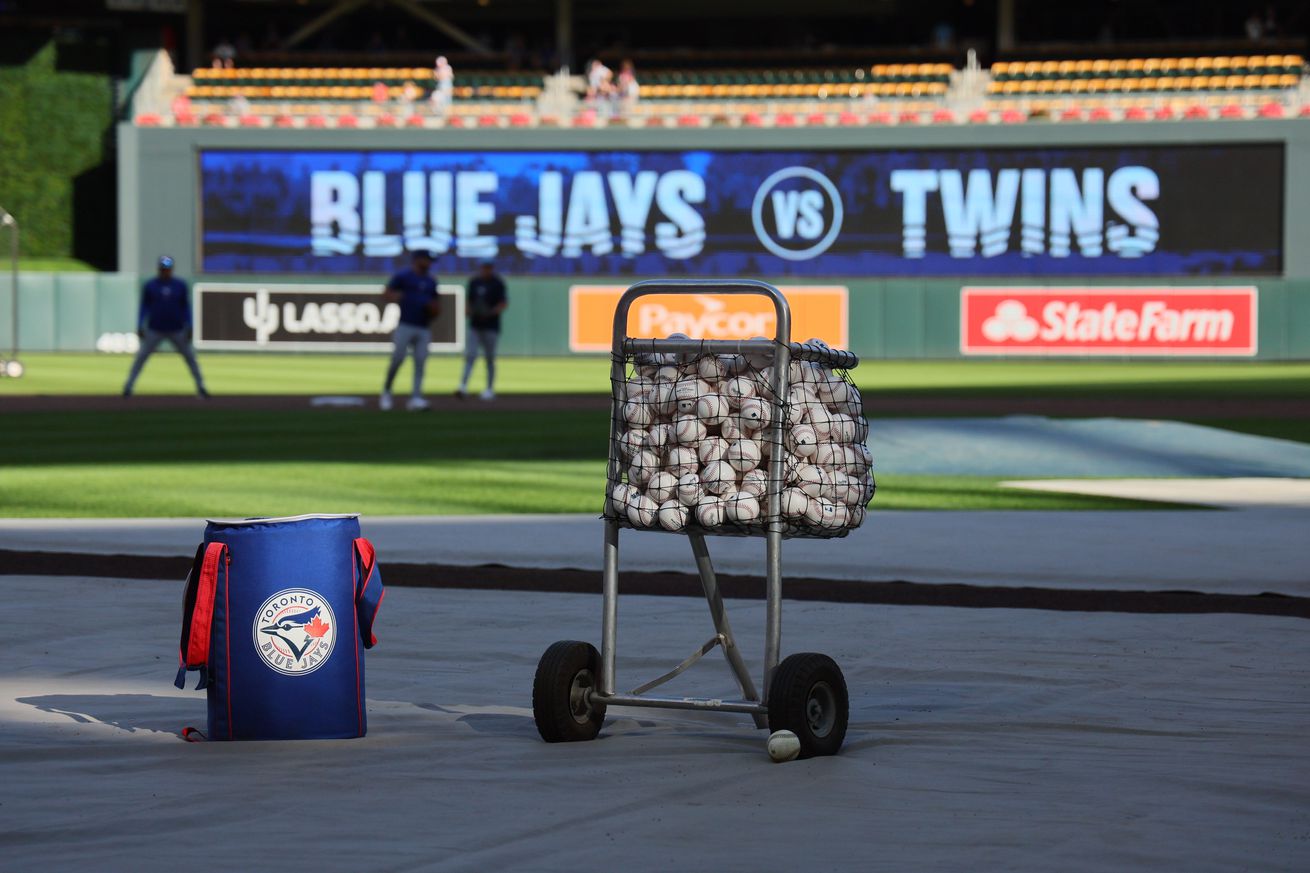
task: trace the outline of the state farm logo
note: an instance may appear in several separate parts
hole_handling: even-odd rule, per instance
[[[961,292],[961,350],[964,354],[1185,355],[1255,355],[1257,290],[1253,287],[1230,288],[963,288]]]
[[[836,186],[823,174],[805,166],[794,166],[774,172],[758,188],[752,205],[752,222],[759,241],[772,253],[787,260],[798,261],[814,258],[828,249],[840,233],[843,217],[842,201]]]

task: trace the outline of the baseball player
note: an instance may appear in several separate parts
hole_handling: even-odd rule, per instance
[[[478,274],[469,280],[466,290],[469,322],[462,379],[456,397],[466,399],[469,380],[480,346],[485,354],[487,375],[487,386],[480,396],[482,400],[489,401],[494,399],[495,351],[500,329],[500,316],[509,305],[505,283],[495,272],[493,262],[483,261]]]
[[[136,381],[146,361],[162,342],[168,340],[183,357],[195,382],[198,394],[203,398],[209,397],[190,339],[192,323],[187,283],[173,275],[174,260],[165,254],[159,258],[157,276],[144,283],[138,319],[138,333],[140,345],[123,389],[123,397],[131,396]]]
[[[393,335],[393,350],[383,390],[379,399],[379,408],[386,411],[392,408],[392,383],[411,346],[414,363],[412,394],[405,407],[410,411],[427,410],[429,405],[422,395],[422,384],[431,336],[430,324],[440,313],[436,276],[429,275],[434,256],[428,251],[415,251],[412,256],[412,267],[401,271],[392,276],[383,292],[385,302],[398,304],[400,308],[400,321]]]

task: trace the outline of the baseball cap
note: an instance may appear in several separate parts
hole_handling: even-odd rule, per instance
[[[412,259],[425,258],[429,260],[436,260],[434,253],[428,250],[416,250],[412,252]]]
[[[172,269],[174,266],[174,259],[170,256],[164,255],[159,258],[158,262],[159,268]]]

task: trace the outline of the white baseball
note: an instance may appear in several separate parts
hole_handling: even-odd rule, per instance
[[[794,732],[787,730],[779,730],[772,733],[769,737],[766,744],[767,753],[772,761],[776,763],[784,763],[794,760],[799,757],[801,750],[800,740]]]
[[[820,402],[808,404],[806,420],[814,430],[818,440],[827,440],[831,438],[832,430],[832,413]]]
[[[660,464],[658,455],[650,450],[642,450],[634,456],[632,464],[629,468],[628,473],[629,481],[638,486],[644,486],[659,469]]]
[[[759,466],[762,457],[759,444],[755,440],[747,438],[732,442],[729,446],[724,458],[738,473],[744,473]]]
[[[742,439],[746,434],[739,420],[734,416],[728,416],[722,420],[719,426],[720,434],[724,439],[731,441]]]
[[[678,446],[669,450],[664,469],[668,472],[679,478],[689,473],[696,473],[699,468],[699,462],[695,449],[683,446]]]
[[[677,500],[686,506],[694,506],[703,495],[702,483],[698,474],[693,472],[685,474],[679,478],[676,489]]]
[[[743,474],[740,485],[741,491],[757,498],[763,498],[767,491],[768,485],[768,475],[763,469],[752,469]]]
[[[727,399],[719,394],[711,392],[703,395],[696,402],[696,415],[709,427],[720,425],[730,413],[730,407]]]
[[[654,382],[642,376],[635,376],[627,380],[625,387],[624,400],[637,400],[648,394],[653,390]]]
[[[701,498],[695,506],[697,523],[702,527],[709,528],[715,528],[722,525],[724,518],[724,505],[721,499],[710,494]]]
[[[667,424],[654,424],[648,431],[642,447],[658,453],[673,441],[673,428]]]
[[[808,464],[799,468],[797,472],[797,486],[808,496],[814,498],[823,497],[830,484],[829,476],[820,466]]]
[[[721,494],[736,487],[737,480],[734,468],[725,461],[715,461],[705,465],[700,474],[701,481],[705,491],[714,494]]]
[[[656,504],[662,504],[671,499],[677,489],[678,478],[669,472],[661,471],[651,476],[646,486],[646,495],[652,499]]]
[[[747,430],[758,431],[767,427],[771,421],[772,416],[770,406],[766,401],[759,398],[751,398],[742,403],[740,413],[741,426]]]
[[[826,501],[814,497],[810,497],[804,512],[804,517],[805,521],[812,525],[819,526],[823,525],[825,518],[824,508]]]
[[[783,483],[789,485],[797,482],[799,471],[802,467],[806,466],[808,462],[796,455],[790,452],[784,452],[778,462],[782,465],[782,479]]]
[[[697,373],[699,377],[707,382],[716,383],[723,379],[727,374],[727,366],[719,357],[712,355],[704,355],[696,363]]]
[[[663,382],[658,382],[649,398],[654,402],[656,415],[665,418],[672,416],[676,410],[676,398],[674,394],[674,384]]]
[[[723,460],[730,444],[726,439],[719,437],[708,437],[699,443],[697,449],[698,459],[702,465],[717,461]]]
[[[619,437],[619,443],[620,451],[624,459],[630,461],[644,445],[647,432],[640,429],[633,429],[625,432]]]
[[[650,527],[654,522],[658,507],[652,499],[639,493],[629,504],[627,508],[627,515],[630,522],[637,527]]]
[[[667,530],[674,531],[682,530],[686,526],[688,518],[688,508],[678,500],[674,499],[663,502],[659,507],[657,514],[659,524]]]
[[[673,383],[679,378],[681,374],[678,368],[672,365],[666,365],[661,367],[656,371],[655,378],[657,382]]]
[[[790,518],[800,518],[804,517],[812,499],[798,488],[787,488],[781,494],[781,507],[783,515]]]
[[[735,492],[727,501],[725,512],[726,518],[731,521],[743,524],[749,523],[759,518],[761,510],[758,498],[743,491]]]
[[[839,470],[831,473],[832,487],[832,495],[834,500],[843,504],[855,502],[858,497],[860,490],[859,481]],[[647,492],[650,493],[650,485]]]
[[[650,425],[653,419],[654,404],[649,401],[649,395],[643,395],[640,399],[627,401],[623,406],[623,416],[628,425],[632,427],[644,428]]]
[[[684,377],[675,384],[673,388],[677,412],[681,414],[694,414],[696,409],[696,401],[703,395],[710,392],[710,386],[702,380],[692,377]]]
[[[740,408],[743,401],[756,396],[756,390],[754,382],[748,377],[738,376],[727,381],[721,388],[722,393],[727,397],[730,407],[734,409]]]
[[[622,516],[626,513],[628,505],[635,499],[635,497],[640,495],[640,491],[631,485],[624,483],[620,483],[613,488],[611,492],[611,506],[615,513]]]
[[[816,452],[818,439],[813,427],[807,424],[800,424],[793,427],[789,435],[789,447],[797,456],[808,459],[812,459]]]
[[[831,442],[820,442],[816,446],[812,460],[814,464],[825,469],[831,470],[845,463],[845,452],[841,446]]]
[[[693,446],[698,444],[707,437],[707,428],[705,422],[693,415],[680,415],[675,419],[674,428],[674,434],[678,443],[684,446]]]

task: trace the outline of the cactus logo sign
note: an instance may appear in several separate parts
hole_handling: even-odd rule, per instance
[[[961,353],[968,355],[1111,355],[1254,356],[1257,350],[1256,287],[1080,288],[1020,288],[966,287],[961,290]]]
[[[417,248],[439,253],[438,270],[470,276],[481,259],[493,259],[504,275],[578,276],[797,277],[1278,274],[1283,268],[1283,145],[1237,144],[928,150],[686,151],[203,151],[200,156],[202,270],[209,274],[387,274]]]
[[[377,351],[391,348],[390,336],[399,321],[399,306],[383,302],[380,282],[376,285],[275,285],[202,283],[195,285],[195,343],[201,349],[307,351]],[[442,315],[432,323],[431,351],[459,351],[464,347],[464,295],[461,286],[442,285],[437,290],[442,299]]]

